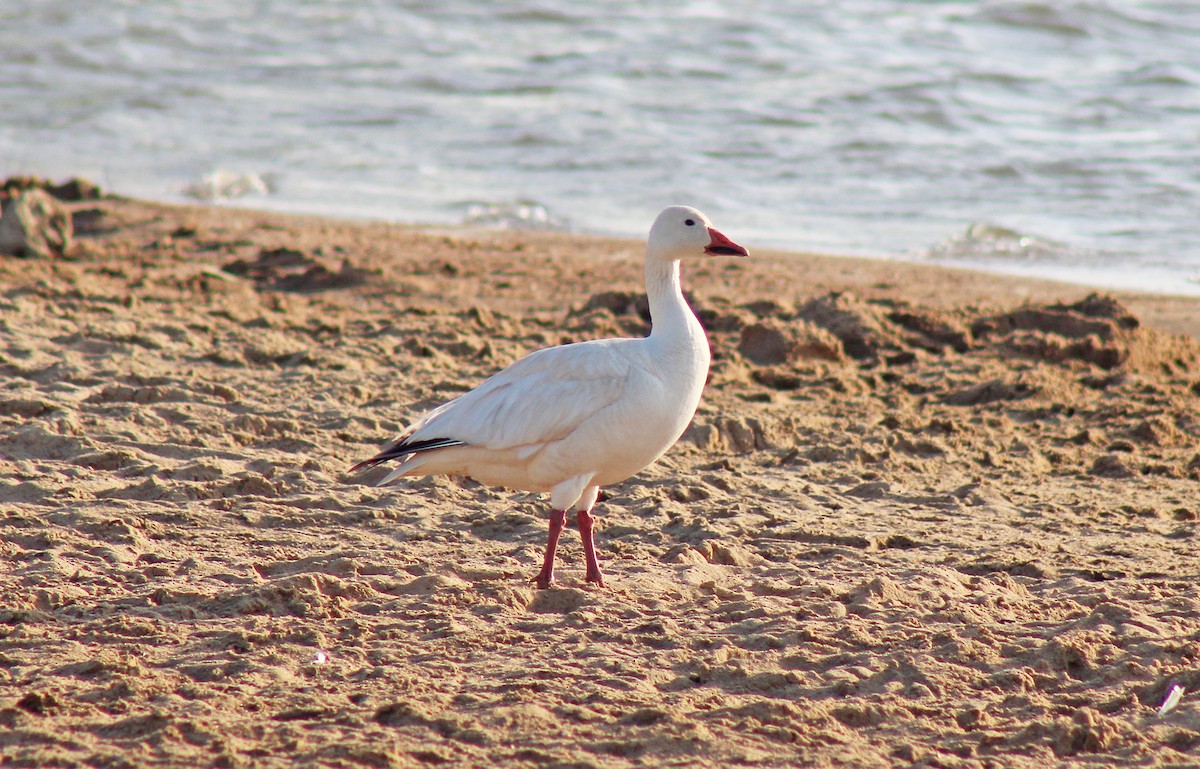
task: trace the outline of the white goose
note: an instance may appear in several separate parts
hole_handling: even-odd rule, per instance
[[[410,429],[375,456],[352,467],[351,472],[397,459],[402,462],[380,481],[380,485],[408,475],[467,475],[482,483],[550,494],[549,538],[542,567],[533,580],[542,589],[554,582],[554,556],[568,511],[575,511],[585,553],[587,582],[604,585],[595,551],[591,510],[601,487],[633,476],[663,455],[683,433],[697,408],[710,364],[710,349],[702,327],[683,298],[680,281],[680,259],[701,254],[747,256],[748,252],[712,227],[704,213],[686,206],[671,206],[658,215],[649,233],[644,270],[653,330],[646,338],[593,340],[535,351],[489,378],[478,387],[424,414]]]

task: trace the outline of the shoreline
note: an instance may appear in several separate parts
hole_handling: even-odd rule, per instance
[[[761,248],[769,252],[819,255],[837,258],[892,262],[974,271],[1002,277],[1045,281],[1109,292],[1118,291],[1200,299],[1200,276],[1186,277],[1163,274],[1132,288],[1121,284],[1122,274],[1112,268],[1083,270],[1065,266],[1046,265],[1031,267],[1027,264],[994,264],[972,263],[970,259],[956,262],[908,256],[904,251],[891,252],[863,249],[856,252],[827,251],[772,243]],[[274,201],[237,198],[219,199],[209,203],[178,194],[175,198],[154,201],[169,205],[226,207],[299,216],[326,217],[351,221],[385,223],[429,229],[473,229],[477,226],[468,222],[439,223],[416,220],[401,220],[381,212],[358,217],[352,213],[352,207],[345,206],[337,212],[328,214],[285,205],[256,208],[254,203]],[[618,240],[639,240],[640,233],[618,234],[582,230],[534,227],[490,227],[483,225],[478,229],[497,229],[516,232],[542,231],[584,237],[612,238]],[[1188,290],[1181,292],[1176,288],[1181,280],[1188,285]]]
[[[807,260],[819,277],[811,285],[812,290],[838,290],[839,279],[846,289],[879,289],[882,283],[893,283],[912,293],[914,298],[940,307],[960,302],[1039,300],[1060,295],[1109,294],[1125,302],[1149,323],[1166,331],[1200,338],[1200,318],[1191,318],[1192,307],[1200,308],[1200,294],[1134,289],[1114,289],[1077,281],[1002,271],[969,264],[942,264],[897,256],[875,256],[815,252],[769,247],[753,247],[750,263],[757,268],[762,259]],[[555,248],[576,241],[590,244],[589,251],[606,244],[613,248],[630,249],[635,260],[640,258],[640,240],[636,238],[553,229],[492,227],[463,224],[441,224],[381,218],[355,218],[348,216],[301,213],[239,205],[237,201],[207,203],[150,200],[109,194],[99,199],[176,212],[177,216],[202,220],[218,226],[223,212],[233,221],[273,220],[286,229],[289,221],[328,230],[351,230],[359,226],[385,232],[395,230],[497,241],[507,238]],[[775,277],[789,277],[786,270],[766,268],[764,272]],[[925,292],[918,287],[929,283],[939,287]],[[949,295],[940,288],[944,281],[955,293]],[[805,285],[791,286],[793,293],[804,291]],[[88,207],[75,201],[75,208]]]
[[[1172,288],[1172,280],[1177,284],[1180,278],[1164,275],[1134,288],[1116,287],[1121,274],[1111,269],[1078,271],[1068,267],[1031,268],[1020,265],[989,265],[969,262],[944,262],[907,256],[903,253],[845,253],[768,245],[758,249],[765,252],[880,262],[892,262],[954,270],[962,270],[1005,278],[1045,282],[1109,293],[1140,294],[1200,300],[1200,279],[1182,279],[1189,284],[1187,292]],[[347,213],[325,214],[282,207],[257,209],[252,205],[242,205],[254,201],[235,199],[218,201],[208,204],[181,197],[173,200],[155,201],[165,205],[186,207],[205,206],[275,213],[285,216],[313,217],[367,223],[391,224],[429,230],[478,230],[521,233],[540,232],[579,237],[637,241],[639,236],[538,227],[497,227],[479,226],[469,223],[430,223],[417,220],[401,220],[381,214],[359,218]]]
[[[1070,267],[1048,265],[1032,268],[1027,265],[991,265],[961,261],[939,261],[908,256],[904,253],[845,253],[768,245],[757,250],[779,254],[818,255],[830,258],[906,264],[981,273],[1004,279],[1030,280],[1124,295],[1141,294],[1179,299],[1200,299],[1200,279],[1162,275],[1134,288],[1117,287],[1121,274],[1109,268],[1078,271]],[[467,231],[478,230],[520,233],[545,233],[573,237],[638,241],[638,234],[622,235],[554,228],[492,227],[467,223],[443,223],[404,219],[380,211],[362,216],[354,215],[352,206],[344,206],[331,214],[283,204],[274,206],[271,198],[217,198],[207,201],[194,199],[183,193],[161,199],[111,194],[111,199],[123,199],[184,209],[195,208],[255,212],[259,214],[407,227],[432,231]],[[1178,290],[1179,280],[1186,284],[1187,290]]]
[[[1200,308],[1200,294],[1108,288],[1070,280],[1006,272],[970,265],[949,265],[899,257],[856,255],[754,247],[750,264],[772,257],[819,263],[821,279],[811,284],[811,291],[836,290],[840,279],[848,289],[879,288],[879,282],[892,282],[914,291],[914,285],[941,284],[943,275],[954,291],[963,293],[948,295],[939,289],[916,293],[916,297],[939,306],[962,302],[1041,300],[1060,295],[1109,294],[1129,304],[1134,311],[1162,330],[1200,338],[1200,318],[1191,314]],[[359,219],[242,207],[232,203],[213,205],[150,201],[139,201],[194,213],[206,209],[241,212],[245,216],[269,216],[302,221],[397,228],[435,235],[468,236],[496,240],[506,237],[554,245],[578,239],[583,242],[612,244],[632,250],[635,259],[640,259],[641,240],[637,238],[547,229],[520,229],[481,227],[467,224],[445,225],[382,219]],[[794,292],[802,291],[806,286],[792,286]],[[772,271],[772,275],[783,275],[787,272]],[[931,282],[923,278],[937,275]]]

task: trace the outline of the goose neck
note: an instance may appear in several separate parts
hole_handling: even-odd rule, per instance
[[[683,297],[680,274],[680,262],[676,260],[666,260],[648,259],[646,263],[646,288],[652,324],[651,337],[679,336],[691,336],[699,327],[698,321]]]

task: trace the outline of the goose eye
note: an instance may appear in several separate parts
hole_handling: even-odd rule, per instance
[[[689,218],[689,219],[685,220],[685,225],[690,227],[695,225],[695,221],[694,220]]]

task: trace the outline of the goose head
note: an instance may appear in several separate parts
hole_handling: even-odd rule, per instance
[[[707,216],[696,209],[686,206],[672,206],[663,210],[652,225],[647,243],[647,253],[665,261],[672,261],[687,257],[703,254],[711,255],[748,256],[748,250],[735,243],[713,227]]]

